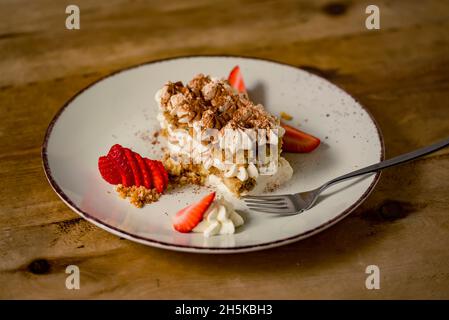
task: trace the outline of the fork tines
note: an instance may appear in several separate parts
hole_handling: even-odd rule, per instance
[[[278,196],[274,195],[272,196],[244,196],[243,199],[245,203],[250,210],[269,213],[289,213],[293,212],[288,199],[284,196]]]

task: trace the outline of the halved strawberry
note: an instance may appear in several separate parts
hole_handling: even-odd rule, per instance
[[[157,191],[157,192],[162,193],[164,190],[164,181],[163,174],[160,170],[160,169],[156,163],[156,161],[145,158],[146,163],[148,168],[151,173],[151,176],[153,184]]]
[[[305,153],[310,152],[317,148],[320,144],[320,140],[313,136],[281,122],[281,125],[286,131],[283,137],[283,150],[287,152],[300,153]],[[239,66],[235,66],[230,73],[228,77],[229,84],[240,92],[246,93],[246,89],[241,72]]]
[[[135,158],[133,152],[128,148],[123,148],[124,152],[132,171],[134,179],[134,185],[137,187],[141,186],[142,183],[143,185],[143,181],[141,171]]]
[[[101,156],[98,160],[98,166],[100,173],[104,180],[105,180],[109,183],[115,185],[121,182],[121,177],[118,169],[115,165],[109,158],[105,156]]]
[[[121,177],[121,182],[124,186],[128,187],[134,185],[134,180],[133,173],[131,167],[128,163],[128,160],[125,154],[123,147],[118,144],[114,144],[111,148],[107,156],[115,165],[118,169]]]
[[[282,147],[283,151],[295,153],[307,153],[312,151],[318,147],[320,143],[319,139],[311,135],[306,133],[286,124],[281,122],[281,125],[286,131],[283,137],[283,142]]]
[[[173,225],[174,229],[180,232],[185,233],[190,232],[202,219],[204,214],[207,210],[213,201],[215,197],[215,192],[211,193],[198,202],[190,205],[185,208],[180,210],[173,218]]]
[[[246,89],[241,72],[239,67],[238,65],[233,68],[228,77],[228,81],[231,86],[238,90],[238,92],[245,93],[246,93]]]
[[[151,173],[150,173],[149,169],[145,163],[145,161],[139,154],[134,152],[134,156],[142,174],[143,185],[148,189],[151,189],[152,187]]]
[[[168,175],[168,173],[165,168],[162,162],[160,161],[156,161],[157,164],[161,173],[162,173],[164,184],[164,189],[167,188],[169,180]]]

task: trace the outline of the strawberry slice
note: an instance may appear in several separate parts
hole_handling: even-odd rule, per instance
[[[165,168],[162,162],[160,161],[155,161],[159,169],[162,174],[164,183],[164,189],[167,188],[169,180],[168,175],[168,173]]]
[[[204,214],[207,210],[213,201],[215,197],[215,192],[211,193],[198,202],[190,205],[185,208],[181,209],[173,218],[173,225],[174,229],[180,232],[185,233],[190,232],[202,219]]]
[[[318,147],[320,143],[319,139],[313,136],[281,122],[281,125],[286,131],[283,137],[283,142],[282,147],[283,151],[295,153],[307,153],[312,151]]]
[[[156,163],[156,161],[145,158],[145,160],[151,174],[152,182],[158,193],[162,193],[164,190],[164,181],[163,174]]]
[[[142,174],[143,185],[144,185],[146,189],[151,189],[152,187],[151,174],[148,168],[145,163],[145,161],[139,154],[134,152],[134,156]]]
[[[115,185],[121,182],[121,177],[118,169],[115,165],[109,158],[105,156],[101,156],[98,160],[98,166],[100,173],[104,180],[105,180],[109,183]]]
[[[134,184],[133,172],[129,164],[123,148],[120,144],[114,144],[111,148],[107,156],[115,165],[117,167],[121,177],[121,182],[124,186],[128,187]]]
[[[238,90],[238,92],[242,93],[246,93],[246,89],[241,72],[239,67],[238,65],[233,68],[228,77],[228,81],[231,86]]]
[[[143,184],[142,174],[141,173],[140,168],[134,156],[133,151],[132,151],[128,148],[123,148],[126,157],[128,161],[128,163],[131,168],[133,174],[134,180],[134,185],[137,187],[141,186],[141,184]]]

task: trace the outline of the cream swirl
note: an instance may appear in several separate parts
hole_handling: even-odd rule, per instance
[[[236,228],[244,224],[244,220],[234,209],[231,203],[226,201],[223,197],[220,197],[215,199],[204,215],[202,220],[193,230],[193,232],[202,233],[206,237],[208,237],[219,234],[234,234]]]

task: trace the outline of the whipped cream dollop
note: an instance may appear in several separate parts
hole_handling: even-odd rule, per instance
[[[203,217],[203,219],[193,230],[193,232],[202,233],[206,237],[208,237],[219,234],[234,234],[236,228],[244,224],[244,220],[234,209],[231,203],[227,201],[222,197],[220,197],[215,199],[206,212]]]

